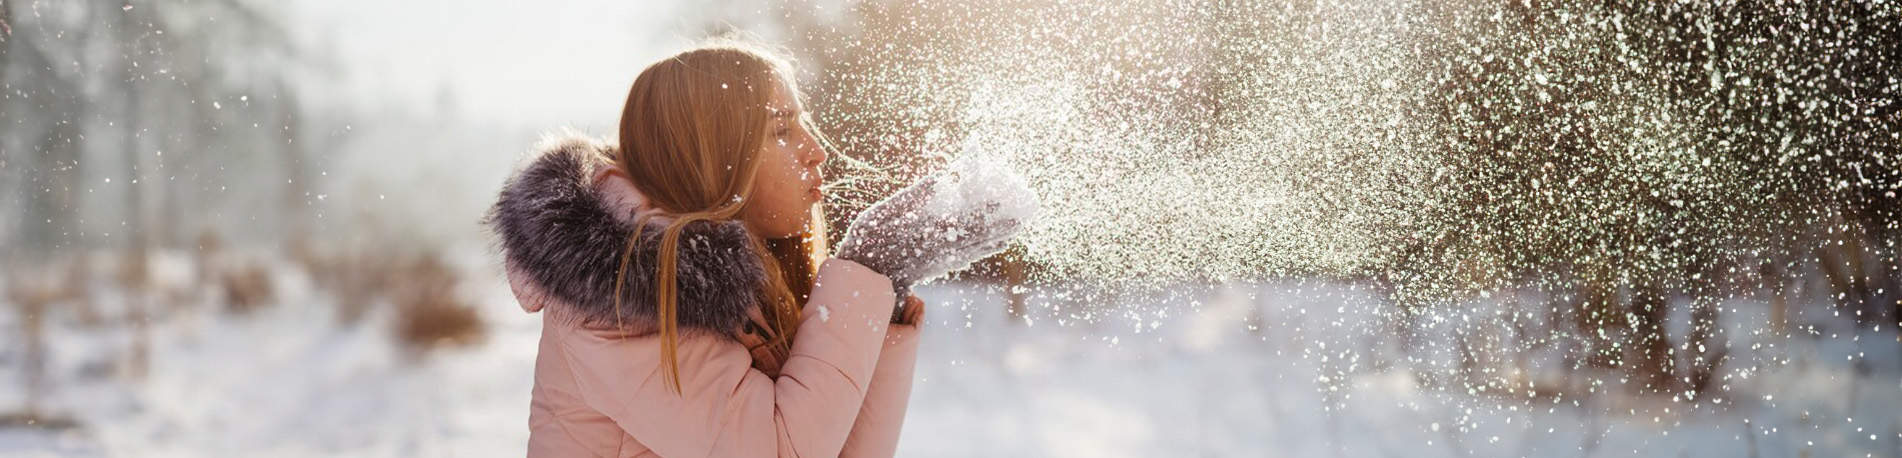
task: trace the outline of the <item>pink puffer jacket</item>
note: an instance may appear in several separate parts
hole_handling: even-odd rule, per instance
[[[759,260],[744,249],[744,228],[736,223],[694,223],[680,237],[678,318],[682,331],[677,357],[682,393],[675,393],[665,384],[652,302],[652,255],[658,238],[644,234],[627,273],[620,307],[615,306],[615,275],[636,214],[648,210],[638,192],[591,157],[610,146],[584,137],[553,140],[508,182],[487,222],[500,237],[515,295],[525,310],[545,314],[530,414],[529,457],[769,457],[893,456],[912,382],[918,339],[917,326],[889,324],[895,299],[889,279],[859,264],[834,258],[823,262],[790,355],[776,380],[753,368],[750,353],[736,338],[756,309],[755,286],[765,278]]]

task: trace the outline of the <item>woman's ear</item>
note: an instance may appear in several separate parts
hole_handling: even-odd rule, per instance
[[[635,210],[635,211],[646,210],[648,206],[647,200],[634,185],[629,174],[617,165],[598,166],[591,179],[592,184],[597,191],[603,193],[615,208]]]
[[[623,179],[629,179],[629,174],[617,164],[611,164],[596,166],[590,182],[598,186],[610,176],[618,176]]]

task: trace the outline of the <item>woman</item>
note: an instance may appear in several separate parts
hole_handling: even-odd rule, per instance
[[[512,286],[525,311],[545,311],[530,417],[529,456],[892,456],[911,387],[923,303],[914,297],[895,308],[909,284],[994,253],[1018,222],[988,217],[983,207],[951,217],[917,211],[930,194],[931,177],[858,214],[835,256],[827,258],[820,169],[828,155],[811,125],[787,62],[753,45],[726,43],[692,49],[648,66],[632,85],[620,123],[618,145],[574,136],[550,140],[507,182],[487,222],[499,236]],[[946,229],[970,236],[945,238]]]

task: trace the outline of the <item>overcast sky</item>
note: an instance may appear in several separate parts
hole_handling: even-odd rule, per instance
[[[461,118],[517,125],[610,125],[617,116],[625,91],[642,66],[693,42],[706,17],[682,6],[680,0],[295,0],[283,9],[298,40],[318,52],[335,55],[340,73],[324,92],[341,91],[345,100],[325,100],[318,103],[355,103],[362,107],[397,107],[436,114],[444,99],[454,100],[453,113]]]

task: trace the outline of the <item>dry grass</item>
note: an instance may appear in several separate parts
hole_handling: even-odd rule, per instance
[[[477,310],[457,292],[462,280],[461,274],[443,261],[439,254],[430,252],[404,254],[402,249],[323,249],[294,247],[290,255],[309,271],[315,284],[320,288],[333,292],[338,301],[338,320],[345,324],[358,324],[379,305],[391,306],[395,315],[392,331],[396,339],[407,347],[420,352],[438,348],[465,346],[481,342],[486,332]]]
[[[400,342],[415,349],[427,349],[465,346],[481,342],[485,335],[485,329],[476,309],[451,296],[416,296],[412,301],[399,303],[395,332]]]
[[[248,262],[222,270],[218,274],[218,281],[224,292],[224,302],[227,310],[234,313],[243,314],[249,313],[271,303],[274,297],[274,289],[270,273],[267,268],[257,263]]]
[[[424,254],[399,264],[394,273],[393,301],[397,314],[394,331],[399,341],[416,350],[464,346],[478,343],[485,337],[485,329],[476,309],[460,297],[456,290],[461,280],[459,274],[450,268],[436,254]]]
[[[301,250],[293,253],[294,258],[305,267],[318,287],[332,292],[337,299],[339,308],[337,316],[340,324],[357,324],[367,315],[375,302],[388,297],[394,271],[386,257],[372,256],[364,249],[342,249],[338,250]]]

